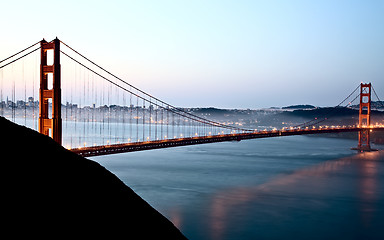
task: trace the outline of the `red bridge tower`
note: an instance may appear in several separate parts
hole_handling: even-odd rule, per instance
[[[60,144],[62,143],[62,130],[61,107],[61,79],[60,56],[60,42],[57,38],[50,42],[46,42],[43,38],[41,42],[41,55],[40,78],[39,105],[39,132],[51,137]],[[48,66],[47,55],[48,50],[53,50],[53,64]],[[52,105],[52,112],[50,117],[49,114],[50,105]]]
[[[371,101],[371,83],[361,83],[360,88],[360,96],[359,119],[359,126],[358,126],[360,129],[358,139],[358,146],[355,150],[362,151],[372,151],[370,144],[370,127]]]

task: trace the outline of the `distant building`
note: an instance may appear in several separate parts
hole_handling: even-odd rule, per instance
[[[33,97],[29,97],[28,100],[28,102],[26,104],[27,106],[32,107],[34,106],[34,98]]]
[[[24,101],[23,100],[19,100],[16,102],[16,105],[18,108],[22,108],[26,106]]]
[[[66,103],[66,107],[69,108],[78,108],[78,105],[76,104],[72,104],[67,101]]]

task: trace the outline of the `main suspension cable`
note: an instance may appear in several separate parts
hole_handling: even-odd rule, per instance
[[[380,105],[384,108],[384,104],[383,101],[381,101],[373,86],[372,85],[372,89],[374,93],[377,98]]]
[[[326,120],[330,118],[328,117],[320,118],[320,119],[316,117],[316,118],[306,122],[293,126],[293,128],[301,127],[304,126],[308,125],[309,126],[313,126],[320,123],[325,121]],[[360,83],[346,98],[337,105],[325,113],[326,114],[330,116],[333,116],[335,112],[336,109],[338,108],[348,99],[359,89],[360,85]],[[357,100],[355,99],[361,95],[359,93],[354,99],[347,104],[347,106],[355,100]]]
[[[235,127],[223,124],[216,122],[197,116],[190,113],[165,102],[151,95],[146,92],[139,89],[120,78],[94,62],[77,51],[65,43],[61,41],[60,42],[62,43],[71,50],[73,51],[80,56],[100,69],[105,72],[132,88],[145,95],[150,99],[156,100],[157,101],[175,110],[174,113],[178,114],[177,112],[183,113],[182,116],[188,115],[190,116],[197,121],[197,119],[199,119],[211,125],[218,127],[236,130],[239,131],[248,131],[246,132],[253,131],[253,130]],[[71,57],[70,58],[85,67],[85,65],[76,60]],[[147,101],[150,101],[143,97],[141,97],[140,98],[144,100]],[[92,71],[90,68],[86,67],[88,70]],[[112,81],[108,80],[109,82],[113,83]],[[66,53],[65,55],[69,57]],[[60,51],[63,53],[65,52]],[[135,96],[140,97],[138,96],[138,95]]]
[[[192,114],[179,108],[173,106],[137,88],[111,73],[93,62],[70,47],[66,44],[62,42],[62,43],[76,53],[102,70],[106,72],[115,78],[126,84],[131,88],[135,89],[138,92],[142,93],[147,96],[151,99],[155,100],[165,105],[169,109],[166,109],[174,113],[188,118],[195,121],[203,122],[212,126],[241,131],[245,131],[249,132],[254,130],[245,129],[231,126],[212,121]],[[61,53],[68,57],[90,71],[101,77],[116,86],[126,91],[131,93],[144,101],[151,101],[146,98],[130,91],[127,89],[96,72],[89,67],[70,56],[61,50]],[[163,107],[158,104],[157,107]]]
[[[78,61],[67,54],[65,52],[61,51],[64,55],[68,57],[72,60],[79,64],[83,67],[87,69],[95,74],[109,82],[119,88],[139,98],[143,101],[148,101],[147,99],[143,97],[138,94],[133,92],[118,84],[105,77],[91,69]],[[166,109],[166,107],[160,106],[159,105],[157,106],[165,109],[174,113],[176,113],[174,109],[168,108],[170,109]],[[192,120],[197,121],[201,121],[199,120],[188,117]]]
[[[42,47],[39,47],[35,49],[26,54],[22,55],[23,56],[16,58],[18,59],[15,59],[12,61],[5,64],[1,66],[0,65],[0,69],[1,69],[21,59],[27,56],[40,49]],[[2,62],[5,61],[4,59]],[[8,59],[11,57],[7,58]]]
[[[15,54],[14,54],[11,56],[0,61],[0,63],[1,63],[10,59],[29,49],[40,43],[40,41],[20,51]]]

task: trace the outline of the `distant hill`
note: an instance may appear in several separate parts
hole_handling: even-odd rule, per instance
[[[295,110],[289,113],[289,114],[300,117],[311,118],[311,119],[316,117],[321,118],[327,117],[348,116],[358,116],[358,110],[353,109],[349,108],[344,108],[340,107],[334,108],[327,107],[323,108],[317,108],[309,110]]]
[[[371,101],[371,108],[373,109],[377,109],[384,110],[384,101]],[[355,104],[357,105],[353,105],[350,107],[355,108],[359,109],[359,104]]]
[[[227,114],[232,112],[232,110],[222,109],[220,109],[212,107],[207,107],[209,108],[190,108],[191,112],[201,114]]]
[[[316,108],[315,106],[311,105],[292,105],[290,106],[282,107],[282,109],[312,109]]]
[[[358,122],[359,114],[359,110],[351,108],[339,107],[330,108],[329,106],[324,108],[318,108],[307,110],[296,110],[289,112],[282,113],[283,115],[303,118],[305,119],[326,118],[332,122],[338,122],[341,124],[355,124]],[[384,117],[384,112],[380,111],[372,110],[371,113],[371,122],[381,121]]]

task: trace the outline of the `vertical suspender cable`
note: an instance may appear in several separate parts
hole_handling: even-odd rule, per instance
[[[155,110],[155,140],[158,140],[157,131],[158,133],[158,107],[155,107],[157,108]],[[156,99],[156,105],[157,106],[157,104],[158,104]]]
[[[26,127],[27,123],[27,89],[26,80],[24,76],[24,60],[23,58],[22,65],[22,79],[24,83],[24,124]]]
[[[152,106],[151,99],[150,97],[149,106],[149,121],[148,126],[149,124],[149,131],[148,135],[149,133],[149,139],[147,140],[152,140],[151,131],[152,133],[151,129],[152,123],[151,125],[152,119]]]
[[[146,141],[145,136],[145,110],[146,112],[145,105],[145,101],[143,98],[142,103],[143,101],[142,114],[142,126],[143,136],[143,140],[142,140],[143,142]]]
[[[129,131],[130,131],[129,135],[129,139],[128,141],[130,142],[133,136],[132,135],[132,116],[133,112],[132,97],[132,93],[130,93],[130,98],[129,113],[130,117],[129,115]]]
[[[166,110],[167,118],[167,127],[166,125],[167,131],[166,129],[167,133],[165,138],[168,139],[169,137],[169,109],[167,106],[167,112]]]
[[[136,142],[139,142],[139,132],[138,128],[139,124],[139,99],[140,98],[136,97],[136,111],[137,109],[136,114]]]
[[[164,140],[163,126],[164,124],[164,108],[163,103],[162,103],[160,111],[161,111],[161,122],[160,129],[161,127],[160,132],[161,136],[160,139],[163,140]]]

